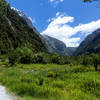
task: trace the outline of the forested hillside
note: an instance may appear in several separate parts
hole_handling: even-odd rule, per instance
[[[15,11],[10,8],[9,4],[6,3],[5,0],[0,0],[0,53],[3,54],[8,53],[8,52],[13,50],[17,48],[18,47],[27,47],[31,49],[35,52],[42,51],[46,51],[45,48],[45,47],[40,38],[33,30],[33,29],[28,26],[25,20],[18,15]]]

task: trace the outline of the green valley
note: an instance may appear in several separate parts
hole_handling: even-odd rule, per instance
[[[84,7],[78,4],[76,4],[77,7],[80,7],[78,13],[75,12],[75,3],[71,4],[71,9],[65,7],[69,6],[71,1],[59,0],[45,0],[41,0],[46,2],[43,3],[38,0],[31,1],[27,3],[32,3],[32,5],[27,4],[20,2],[19,5],[23,8],[27,6],[26,12],[30,12],[28,9],[32,7],[31,12],[37,18],[37,22],[32,18],[25,14],[24,12],[12,7],[13,2],[15,6],[20,1],[13,1],[5,0],[0,0],[0,100],[58,100],[100,100],[100,20],[94,21],[89,22],[91,23],[84,24],[79,23],[80,20],[83,20],[84,23],[87,19],[83,16],[77,15],[79,12],[82,15]],[[73,17],[69,16],[65,13],[61,14],[56,9],[59,4],[60,8],[60,10],[65,8],[72,12],[71,10],[73,9],[73,14],[77,14]],[[100,1],[100,0],[82,0],[85,2]],[[88,18],[90,19],[86,22],[90,21],[91,15],[88,10],[84,10],[89,13]],[[56,13],[56,17],[48,19],[51,15],[52,17],[55,11]],[[76,15],[78,20],[74,24],[74,18]],[[39,27],[39,31],[35,28],[33,24]],[[51,11],[51,5],[48,4],[50,3],[54,4]],[[60,5],[60,3],[67,4],[64,6]],[[46,7],[43,5],[46,5],[47,9],[43,9]],[[18,98],[14,99],[10,97]],[[66,1],[70,3],[65,3]],[[39,5],[35,5],[35,3],[38,4]],[[40,10],[37,9],[40,8]]]

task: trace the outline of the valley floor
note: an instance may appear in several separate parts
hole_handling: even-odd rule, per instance
[[[14,95],[18,95],[20,96],[25,100],[100,100],[100,73],[99,71],[97,72],[94,71],[94,68],[90,67],[76,66],[65,65],[43,64],[36,64],[26,65],[20,64],[15,66],[7,68],[2,67],[2,64],[0,67],[0,83],[2,83],[2,85],[7,87],[11,93],[12,92],[16,94]],[[4,98],[3,100],[5,100]]]

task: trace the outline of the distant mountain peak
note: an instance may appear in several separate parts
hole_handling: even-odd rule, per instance
[[[25,11],[21,11],[13,7],[10,8],[15,11],[19,14],[19,16],[23,17],[24,15],[26,17],[25,13],[23,12]]]

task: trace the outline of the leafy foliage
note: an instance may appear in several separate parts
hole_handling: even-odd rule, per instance
[[[28,64],[33,62],[33,54],[32,50],[26,47],[21,47],[23,48],[17,48],[15,51],[11,52],[8,56],[9,62],[12,66],[13,65],[16,63]]]
[[[36,63],[45,64],[61,64],[59,65],[69,64],[70,66],[77,65],[84,65],[86,67],[91,65],[94,66],[94,67],[96,71],[98,70],[98,66],[100,63],[100,54],[93,54],[95,53],[90,54],[87,52],[80,56],[63,56],[56,54],[50,54],[43,52],[39,52],[37,53],[33,52],[30,48],[24,47],[20,47],[22,48],[18,48],[12,52],[8,55],[9,63],[13,65],[16,63],[27,64],[31,64],[33,63],[38,64]]]
[[[0,16],[3,16],[7,14],[7,4],[5,0],[0,0]]]
[[[83,0],[83,2],[91,2],[96,1],[100,1],[100,0]]]

